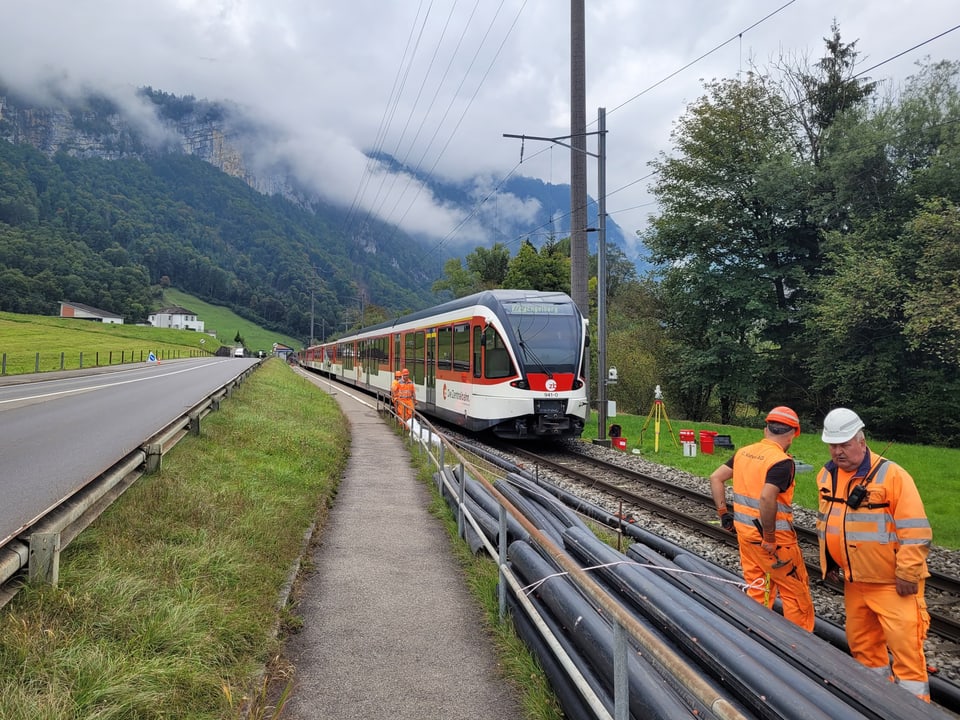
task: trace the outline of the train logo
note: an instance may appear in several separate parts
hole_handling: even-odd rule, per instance
[[[545,386],[547,391],[552,392],[556,391],[557,387],[557,383],[553,378],[549,378],[546,382]]]

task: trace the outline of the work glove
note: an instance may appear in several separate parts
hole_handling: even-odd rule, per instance
[[[726,510],[717,512],[720,519],[721,527],[726,531],[735,534],[734,519],[733,514]]]

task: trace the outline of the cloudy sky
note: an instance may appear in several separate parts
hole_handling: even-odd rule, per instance
[[[504,133],[557,137],[569,134],[569,3],[559,0],[51,0],[1,0],[0,76],[21,92],[35,91],[53,77],[62,89],[95,88],[123,102],[140,85],[210,100],[232,100],[278,131],[263,153],[292,163],[301,178],[330,199],[374,212],[424,238],[472,248],[484,240],[468,214],[441,205],[407,178],[390,177],[368,163],[363,152],[379,147],[414,167],[452,179],[483,177],[476,187],[477,213],[524,218],[530,207],[496,192],[499,183],[512,172],[556,183],[569,182],[569,150],[550,143],[527,141],[520,165],[520,141],[502,137]],[[753,63],[765,67],[783,57],[818,59],[834,18],[845,41],[857,40],[862,68],[893,92],[923,58],[960,60],[960,4],[951,0],[586,0],[587,119],[594,122],[599,106],[607,108],[607,210],[629,237],[644,227],[655,208],[648,193],[650,160],[670,149],[670,125],[701,95],[703,79],[734,77]],[[588,159],[588,190],[595,198],[597,162]]]

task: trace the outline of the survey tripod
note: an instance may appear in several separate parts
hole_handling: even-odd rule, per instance
[[[653,419],[654,423],[654,451],[659,453],[659,442],[661,427],[661,420],[665,421],[672,439],[675,447],[679,447],[679,445],[668,416],[661,391],[660,385],[655,386],[655,397],[654,402],[643,426],[640,432],[640,442],[642,445],[644,433]]]

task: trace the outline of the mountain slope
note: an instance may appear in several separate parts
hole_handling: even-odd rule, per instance
[[[0,310],[53,314],[60,300],[83,302],[123,314],[131,321],[144,320],[155,301],[150,285],[169,284],[231,309],[255,323],[301,337],[307,338],[312,295],[318,322],[334,327],[345,321],[344,307],[355,307],[358,294],[377,304],[394,308],[422,307],[429,296],[429,284],[440,272],[414,245],[394,240],[395,229],[371,223],[372,230],[385,244],[374,253],[344,240],[337,230],[339,212],[306,210],[278,196],[268,197],[195,157],[173,154],[156,155],[145,160],[80,159],[59,151],[51,160],[30,145],[0,144]]]

